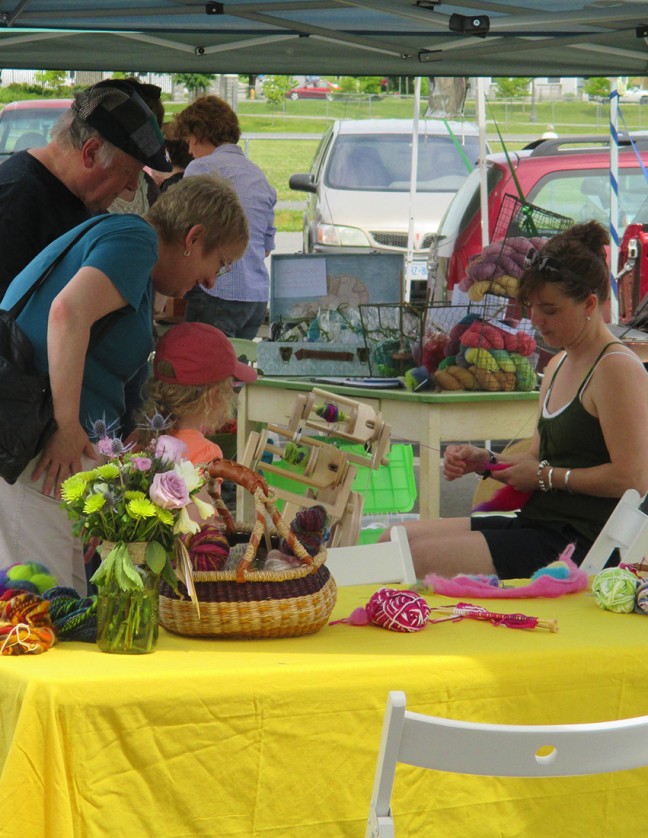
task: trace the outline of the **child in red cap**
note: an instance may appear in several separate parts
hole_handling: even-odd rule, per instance
[[[223,332],[213,326],[198,322],[184,322],[170,328],[159,340],[154,355],[153,377],[150,381],[147,403],[142,408],[149,424],[152,416],[158,414],[168,422],[166,433],[179,439],[186,444],[185,456],[196,465],[208,463],[213,459],[222,457],[221,447],[206,438],[206,434],[215,432],[234,416],[236,399],[233,381],[252,382],[257,378],[256,370],[238,360],[234,348]]]

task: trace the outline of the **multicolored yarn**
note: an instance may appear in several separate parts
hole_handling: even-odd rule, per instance
[[[43,598],[49,602],[49,613],[58,638],[62,641],[76,641],[94,643],[97,637],[97,597],[93,596],[82,598],[75,589],[61,586],[57,586],[50,589],[43,594]]]
[[[326,422],[330,424],[347,421],[347,417],[345,413],[340,410],[336,403],[327,402],[315,407],[315,413]]]
[[[307,450],[303,447],[299,446],[295,443],[291,441],[286,444],[281,458],[287,463],[296,465],[301,463],[307,457]]]
[[[425,600],[413,591],[380,588],[370,599],[364,608],[355,609],[349,617],[332,622],[331,625],[342,623],[347,623],[351,625],[365,626],[371,623],[386,629],[403,633],[412,633],[422,630],[427,624],[430,612],[430,608]]]
[[[230,544],[222,529],[218,526],[213,524],[204,524],[197,533],[186,536],[184,540],[192,567],[196,571],[206,572],[223,570],[230,554]]]
[[[597,605],[602,609],[620,613],[631,613],[635,607],[635,599],[638,583],[637,577],[630,571],[623,568],[614,567],[605,569],[595,576],[592,585],[592,592]]]
[[[310,556],[318,555],[326,535],[327,512],[320,504],[309,508],[300,510],[290,524],[290,528]],[[279,546],[280,553],[289,556],[295,556],[286,539],[282,539]]]
[[[641,580],[636,589],[635,604],[634,608],[635,612],[648,615],[648,580]]]
[[[56,638],[49,613],[49,604],[38,595],[28,592],[19,592],[7,599],[3,599],[0,605],[0,655],[39,654],[47,650],[56,642]]]

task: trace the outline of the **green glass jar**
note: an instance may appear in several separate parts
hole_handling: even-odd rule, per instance
[[[142,588],[134,590],[123,590],[114,579],[97,585],[97,644],[102,652],[121,654],[146,654],[155,651],[158,637],[159,613],[159,575],[150,570],[144,559],[146,542],[136,542],[126,545],[135,570],[142,580]],[[115,545],[110,542],[104,542],[98,549],[104,559]]]

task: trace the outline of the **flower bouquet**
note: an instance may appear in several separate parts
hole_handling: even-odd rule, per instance
[[[73,529],[90,551],[98,546],[103,561],[91,579],[98,589],[98,644],[104,652],[143,653],[154,651],[157,639],[160,576],[177,590],[177,578],[172,562],[182,534],[199,531],[200,525],[188,515],[188,506],[193,503],[203,521],[213,515],[213,507],[196,496],[206,480],[202,470],[183,458],[184,444],[171,436],[158,434],[144,450],[137,450],[108,435],[109,429],[102,423],[96,423],[98,440],[97,448],[106,461],[90,470],[79,472],[62,483],[62,505],[74,523]]]

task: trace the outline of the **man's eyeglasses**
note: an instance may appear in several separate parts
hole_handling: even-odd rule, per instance
[[[228,262],[219,246],[215,246],[218,253],[222,263],[222,265],[216,273],[216,278],[222,277],[224,275],[230,272],[232,265],[232,261]]]
[[[535,248],[531,247],[528,252],[524,260],[523,266],[524,270],[533,269],[543,274],[550,273],[546,278],[547,281],[571,281],[586,286],[593,292],[593,288],[587,281],[570,269],[557,259],[551,256],[542,256]]]

